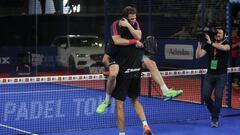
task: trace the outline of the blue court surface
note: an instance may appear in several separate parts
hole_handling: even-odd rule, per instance
[[[4,135],[29,134],[34,133],[42,135],[118,135],[118,130],[116,125],[115,106],[114,100],[111,105],[104,114],[100,115],[95,113],[98,104],[103,100],[106,93],[102,90],[79,87],[75,85],[59,84],[40,83],[38,84],[26,84],[0,85],[1,92],[0,95],[0,107],[4,109],[0,110],[0,135]],[[188,102],[178,101],[168,101],[166,102],[159,98],[139,97],[140,100],[144,107],[148,122],[155,135],[239,135],[240,123],[240,109],[222,108],[221,115],[220,124],[219,128],[213,129],[209,127],[209,114],[205,105]],[[126,131],[127,135],[143,135],[141,122],[136,115],[134,110],[128,98],[125,105]]]
[[[239,135],[240,133],[240,117],[230,117],[226,118],[222,118],[220,121],[220,126],[217,128],[213,128],[209,127],[209,120],[197,120],[193,121],[166,123],[158,124],[154,124],[150,125],[152,130],[154,133],[154,135]],[[82,131],[65,132],[61,133],[43,134],[46,135],[118,135],[118,129],[116,128],[107,128],[103,129],[98,129]],[[141,135],[143,134],[141,126],[128,126],[130,127],[126,127],[126,135]]]

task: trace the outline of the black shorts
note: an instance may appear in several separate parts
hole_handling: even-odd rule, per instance
[[[125,101],[126,97],[127,96],[131,98],[135,98],[139,96],[140,92],[140,77],[138,77],[127,79],[122,78],[118,77],[117,80],[116,87],[113,92],[112,94],[112,98],[113,97],[118,100]]]
[[[109,65],[110,66],[116,64],[118,64],[116,60],[114,58],[110,58]]]

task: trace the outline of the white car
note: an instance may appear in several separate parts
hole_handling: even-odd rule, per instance
[[[54,39],[51,46],[53,46],[57,47],[57,62],[59,66],[68,68],[72,70],[84,69],[86,68],[90,69],[90,67],[103,67],[102,60],[104,52],[104,45],[103,40],[101,40],[98,36],[86,35],[68,35],[64,36],[59,36]],[[100,71],[93,71],[95,72],[99,72]],[[96,68],[92,68],[94,69],[96,70]]]

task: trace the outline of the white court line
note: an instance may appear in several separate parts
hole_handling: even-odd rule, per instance
[[[3,127],[17,131],[27,134],[32,135],[39,135],[28,131],[17,128],[13,127],[3,124],[0,123],[0,126]]]
[[[79,90],[77,91],[84,90],[89,90],[85,88],[80,88],[82,89],[72,89],[58,90],[51,90],[37,91],[33,91],[19,92],[4,92],[0,93],[0,95],[16,94],[26,94],[41,93],[45,93],[58,92],[71,91],[75,91]]]

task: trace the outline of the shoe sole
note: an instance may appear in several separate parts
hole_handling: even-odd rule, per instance
[[[178,97],[182,95],[183,92],[181,92],[181,93],[177,95],[174,97],[166,97],[162,100],[167,101],[168,101]]]
[[[154,135],[154,134],[150,132],[149,134],[143,134],[146,135]]]
[[[146,134],[145,132],[144,135],[155,135],[150,131],[150,133]]]
[[[218,128],[218,126],[212,126],[211,124],[211,128]]]
[[[144,131],[143,135],[153,135],[153,134],[150,129],[145,129],[144,127]]]

